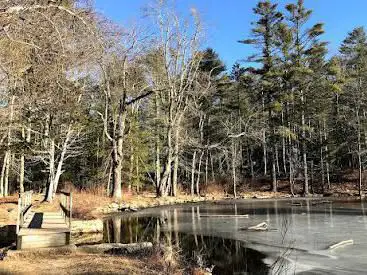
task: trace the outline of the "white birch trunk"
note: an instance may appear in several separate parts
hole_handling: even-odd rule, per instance
[[[72,136],[73,132],[71,128],[71,126],[70,125],[65,139],[63,145],[62,150],[59,161],[58,162],[55,177],[54,175],[53,192],[53,198],[55,197],[57,190],[60,178],[63,172],[62,168],[64,163],[65,158],[70,140]]]
[[[48,202],[52,201],[54,189],[54,185],[55,167],[55,143],[54,139],[50,139],[49,146],[49,185],[47,190],[46,199]]]

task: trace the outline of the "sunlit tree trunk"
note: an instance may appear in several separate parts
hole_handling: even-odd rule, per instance
[[[302,111],[301,118],[302,138],[302,158],[303,162],[304,182],[304,191],[303,191],[305,196],[309,195],[309,188],[308,173],[307,156],[306,137],[306,131],[305,126],[306,128],[305,117],[305,113],[303,109]],[[304,93],[305,92],[301,91],[301,103],[303,107],[305,103],[304,97]]]
[[[179,158],[179,136],[180,130],[179,132],[179,127],[176,127],[175,132],[175,139],[174,158],[173,172],[172,179],[172,186],[171,191],[172,196],[176,196],[177,194],[178,176]]]
[[[196,163],[196,153],[197,155],[196,149],[193,154],[192,160],[191,175],[191,186],[190,191],[191,189],[191,194],[193,197],[195,190],[194,191],[195,180]]]
[[[204,153],[204,151],[202,151],[199,158],[198,170],[197,171],[196,188],[196,195],[199,196],[200,196],[200,188],[199,188],[201,176],[201,170],[202,160]]]

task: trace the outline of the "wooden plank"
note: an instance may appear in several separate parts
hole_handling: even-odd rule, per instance
[[[58,233],[63,233],[70,232],[70,230],[68,227],[64,227],[64,228],[45,229],[32,229],[24,228],[26,229],[21,229],[18,235],[20,236],[33,235],[46,235]]]
[[[68,234],[66,233],[57,233],[59,234],[43,235],[33,235],[21,236],[20,249],[26,249],[41,248],[54,247],[63,246],[67,244],[68,242]]]

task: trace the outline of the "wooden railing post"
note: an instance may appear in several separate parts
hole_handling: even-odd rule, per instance
[[[70,191],[69,204],[69,227],[71,231],[71,227],[72,213],[72,194]]]
[[[17,217],[16,230],[16,234],[18,235],[20,227],[20,216],[22,207],[21,206],[21,198],[19,195],[18,202],[18,210]]]
[[[32,197],[33,191],[26,191],[28,192],[21,193],[19,194],[18,203],[17,223],[16,226],[16,234],[18,234],[20,229],[23,225],[24,223],[24,219],[26,215],[32,204]]]
[[[68,224],[68,225],[71,231],[72,210],[72,193],[62,192],[60,192],[60,204],[62,217],[63,217],[66,224]]]

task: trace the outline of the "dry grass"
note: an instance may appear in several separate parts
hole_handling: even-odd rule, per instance
[[[86,220],[98,218],[100,217],[100,213],[96,209],[103,207],[113,202],[111,198],[104,195],[100,195],[93,192],[83,191],[74,191],[72,197],[73,195],[73,218]]]
[[[182,274],[180,269],[172,266],[168,266],[163,257],[159,254],[155,253],[149,256],[142,256],[138,258],[126,257],[103,254],[90,254],[67,250],[63,251],[59,249],[50,250],[22,253],[7,258],[2,262],[0,262],[0,274],[87,274],[176,274]]]
[[[14,194],[12,195],[7,197],[1,198],[0,196],[0,205],[4,203],[13,203],[17,204],[18,200],[18,194]]]
[[[128,193],[125,189],[121,200],[117,200],[106,196],[105,191],[102,189],[95,188],[97,189],[83,190],[72,190],[73,194],[73,218],[78,219],[87,220],[99,218],[104,215],[102,209],[113,203],[123,204],[126,208],[143,208],[181,203],[202,201],[208,199],[209,197],[206,198],[181,194],[176,197],[157,198],[154,192],[144,192],[140,194],[136,194]],[[223,199],[225,195],[221,194],[211,194],[210,199]]]
[[[16,224],[17,214],[17,209],[18,197],[16,194],[5,198],[0,198],[0,226],[3,225],[7,225]]]

